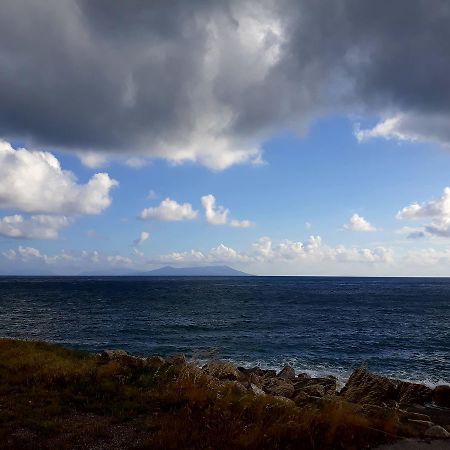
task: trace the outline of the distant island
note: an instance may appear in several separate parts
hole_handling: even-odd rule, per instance
[[[171,276],[169,277],[179,276],[253,276],[252,275],[232,268],[225,265],[216,265],[212,266],[204,266],[182,267],[165,266],[154,270],[141,272],[136,271],[130,272],[120,271],[108,272],[86,272],[79,274],[82,276]]]

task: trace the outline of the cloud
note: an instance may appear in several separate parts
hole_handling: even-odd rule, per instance
[[[108,165],[109,159],[107,155],[103,153],[89,151],[87,152],[77,152],[77,155],[84,166],[92,169],[96,169],[104,167]]]
[[[423,228],[405,226],[400,229],[396,231],[397,234],[404,235],[409,239],[419,239],[425,237],[426,235],[423,229]]]
[[[416,229],[416,233],[420,233],[423,236],[427,236],[450,237],[450,187],[446,187],[444,190],[442,195],[437,199],[422,203],[413,203],[399,211],[396,216],[398,220],[410,220],[431,219],[431,223],[424,225],[422,229]],[[417,238],[421,236],[417,234]]]
[[[213,195],[209,194],[202,197],[201,202],[205,210],[205,216],[208,223],[215,225],[224,225],[227,223],[228,219],[229,210],[221,206],[216,207],[216,200]]]
[[[16,250],[10,249],[1,253],[3,256],[10,261],[19,260],[23,262],[27,262],[31,259],[42,259],[44,258],[40,251],[32,247],[27,247],[19,246]]]
[[[431,115],[415,113],[405,113],[389,117],[378,123],[372,128],[361,130],[358,125],[355,131],[355,135],[360,142],[376,138],[392,139],[400,141],[417,142],[428,142],[436,144],[447,150],[450,150],[450,131],[448,126],[449,120],[449,116],[436,114]]]
[[[444,267],[450,265],[450,250],[440,250],[432,248],[428,248],[424,249],[421,249],[409,251],[405,256],[404,260],[406,264],[427,268],[431,267],[444,269],[445,273],[448,273],[448,268]]]
[[[75,274],[87,271],[102,271],[122,269],[133,270],[147,270],[151,267],[157,267],[163,264],[197,265],[228,264],[251,273],[268,274],[287,274],[356,275],[417,275],[446,276],[450,267],[450,249],[422,248],[399,252],[383,246],[367,247],[345,246],[330,246],[324,243],[319,236],[311,236],[304,241],[286,240],[274,240],[269,237],[262,237],[247,249],[239,250],[222,243],[206,251],[195,249],[146,258],[144,254],[134,247],[130,256],[118,254],[103,254],[97,250],[87,251],[61,251],[52,255],[44,253],[35,247],[21,246],[5,250],[0,253],[0,272],[5,273],[36,273]]]
[[[146,159],[137,157],[132,157],[127,159],[126,158],[125,164],[129,167],[137,169],[141,168],[147,165],[148,163],[148,161]]]
[[[249,262],[252,258],[244,253],[239,252],[230,247],[221,244],[213,248],[208,252],[204,252],[197,250],[192,250],[184,252],[174,252],[160,257],[160,261],[166,263],[197,263],[201,264],[208,263],[212,264],[221,263]]]
[[[0,235],[12,238],[39,239],[58,239],[58,234],[60,229],[69,225],[71,221],[68,217],[62,216],[36,215],[31,216],[28,220],[21,215],[16,214],[12,216],[6,216],[0,219]]]
[[[0,255],[0,270],[16,273],[34,273],[38,270],[46,273],[73,274],[89,271],[106,271],[110,269],[145,270],[163,264],[203,265],[226,264],[239,267],[251,273],[284,274],[332,274],[353,273],[358,268],[358,274],[391,273],[397,267],[405,268],[395,264],[400,261],[403,265],[402,257],[396,261],[393,249],[379,246],[373,248],[326,245],[319,236],[311,236],[305,241],[282,240],[276,241],[268,237],[262,237],[247,249],[239,250],[222,243],[206,251],[197,249],[175,252],[148,258],[135,247],[130,255],[112,254],[104,254],[98,251],[62,251],[51,255],[41,252],[38,248],[21,246],[3,251]]]
[[[371,232],[376,231],[376,228],[368,222],[365,218],[361,216],[356,213],[354,213],[351,217],[349,221],[349,223],[344,225],[344,228],[351,231],[366,232]]]
[[[45,152],[28,150],[24,148],[14,149],[9,143],[0,140],[0,208],[9,208],[31,213],[45,213],[71,215],[84,214],[98,214],[111,205],[110,191],[119,183],[104,173],[97,173],[85,184],[78,184],[73,173],[62,169],[59,162],[52,154]]]
[[[271,260],[274,261],[313,261],[317,262],[322,261],[355,262],[366,263],[390,263],[393,259],[393,251],[384,247],[377,247],[373,249],[365,248],[339,246],[335,247],[330,247],[323,244],[320,236],[310,236],[306,242],[299,242],[287,240],[275,243],[269,238],[265,237],[261,239],[253,245],[255,252],[255,257],[261,261]]]
[[[226,225],[237,228],[247,228],[252,227],[256,224],[249,220],[236,220],[234,219],[230,220],[228,216],[229,216],[230,210],[222,206],[216,206],[216,201],[215,197],[211,194],[201,197],[201,203],[205,210],[205,216],[206,220],[209,224],[216,225]]]
[[[150,237],[150,233],[146,232],[147,231],[142,231],[140,234],[139,238],[135,239],[133,242],[135,246],[138,246],[142,244],[143,242],[147,241]]]
[[[191,203],[186,203],[180,204],[170,198],[166,198],[156,207],[146,208],[142,210],[138,217],[142,220],[152,220],[150,219],[165,221],[174,221],[191,220],[197,218],[198,212],[192,208]]]
[[[176,252],[161,256],[161,261],[168,263],[257,263],[269,265],[284,263],[295,264],[308,264],[325,262],[344,263],[389,264],[394,260],[393,250],[383,247],[367,248],[347,247],[343,246],[331,247],[324,245],[320,236],[311,236],[306,242],[286,240],[275,242],[270,237],[263,237],[253,244],[249,251],[239,251],[221,244],[205,253],[199,250],[192,250],[184,252]]]
[[[230,221],[229,224],[231,227],[240,228],[249,228],[255,226],[255,223],[249,220],[234,220],[234,219]]]
[[[81,152],[102,153],[142,158],[159,157],[173,162],[194,161],[219,171],[233,164],[261,161],[261,143],[277,131],[287,129],[302,134],[313,120],[331,113],[356,114],[385,117],[408,117],[410,122],[420,120],[418,132],[424,138],[449,143],[448,127],[439,125],[450,122],[450,63],[448,53],[450,11],[445,1],[400,0],[395,3],[345,0],[339,2],[298,0],[194,1],[117,2],[80,0],[33,2],[18,0],[2,3],[0,11],[0,94],[2,101],[0,116],[0,135],[26,139],[33,145]],[[414,129],[403,120],[393,127],[404,136]],[[92,166],[100,162],[92,156],[84,159]]]
[[[120,267],[129,268],[133,265],[133,261],[130,257],[121,255],[104,255],[96,250],[90,251],[83,250],[78,252],[65,251],[65,250],[53,255],[48,255],[33,247],[23,246],[19,245],[16,249],[8,249],[0,254],[11,263],[25,263],[29,267],[42,267],[43,264],[53,269],[58,273],[76,273],[90,269],[100,269],[104,270],[109,268]]]

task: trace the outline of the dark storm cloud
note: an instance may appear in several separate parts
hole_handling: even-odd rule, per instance
[[[450,1],[395,0],[389,3],[363,0],[255,2],[173,1],[4,0],[0,4],[0,133],[3,137],[27,139],[34,144],[68,149],[157,155],[177,160],[192,159],[219,169],[255,156],[262,139],[281,127],[301,131],[313,119],[328,112],[380,115],[400,114],[404,116],[402,133],[409,134],[408,124],[419,124],[418,135],[445,144],[450,141],[450,133],[445,125],[450,117]]]

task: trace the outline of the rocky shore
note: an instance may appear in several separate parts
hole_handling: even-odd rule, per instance
[[[217,380],[228,384],[243,394],[248,392],[260,396],[275,396],[298,407],[305,407],[313,405],[320,406],[337,399],[341,399],[358,406],[358,413],[364,417],[383,421],[389,418],[397,426],[397,433],[401,436],[443,439],[450,439],[450,385],[441,385],[431,388],[425,385],[398,380],[371,373],[364,368],[355,369],[343,388],[338,390],[336,377],[331,375],[324,377],[312,377],[305,373],[296,373],[292,367],[287,365],[279,371],[257,367],[249,368],[234,365],[227,361],[213,360],[200,367],[203,372]],[[130,358],[156,368],[163,368],[166,364],[195,365],[195,361],[189,362],[184,355],[179,355],[167,360],[159,356],[144,358],[136,358],[120,350],[104,351],[102,356],[108,358]]]
[[[387,378],[359,368],[354,371],[342,389],[338,389],[336,377],[312,377],[286,366],[279,371],[235,366],[228,361],[210,360],[205,365],[181,355],[164,358],[160,356],[143,357],[133,356],[121,350],[110,350],[97,355],[43,343],[0,339],[0,447],[6,449],[291,449],[317,450],[382,448],[415,449],[429,448],[435,450],[450,448],[450,386],[438,386],[433,389],[423,385]]]

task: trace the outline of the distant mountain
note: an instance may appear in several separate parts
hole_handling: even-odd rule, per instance
[[[236,270],[228,266],[212,266],[192,267],[188,267],[178,268],[170,266],[166,266],[150,271],[142,272],[137,275],[148,276],[251,276],[251,275],[241,271]]]
[[[174,276],[253,276],[244,272],[236,270],[228,266],[209,266],[187,267],[179,268],[171,266],[166,266],[154,270],[142,272],[123,269],[114,269],[102,271],[88,271],[80,273],[79,276],[169,276],[173,277]]]

